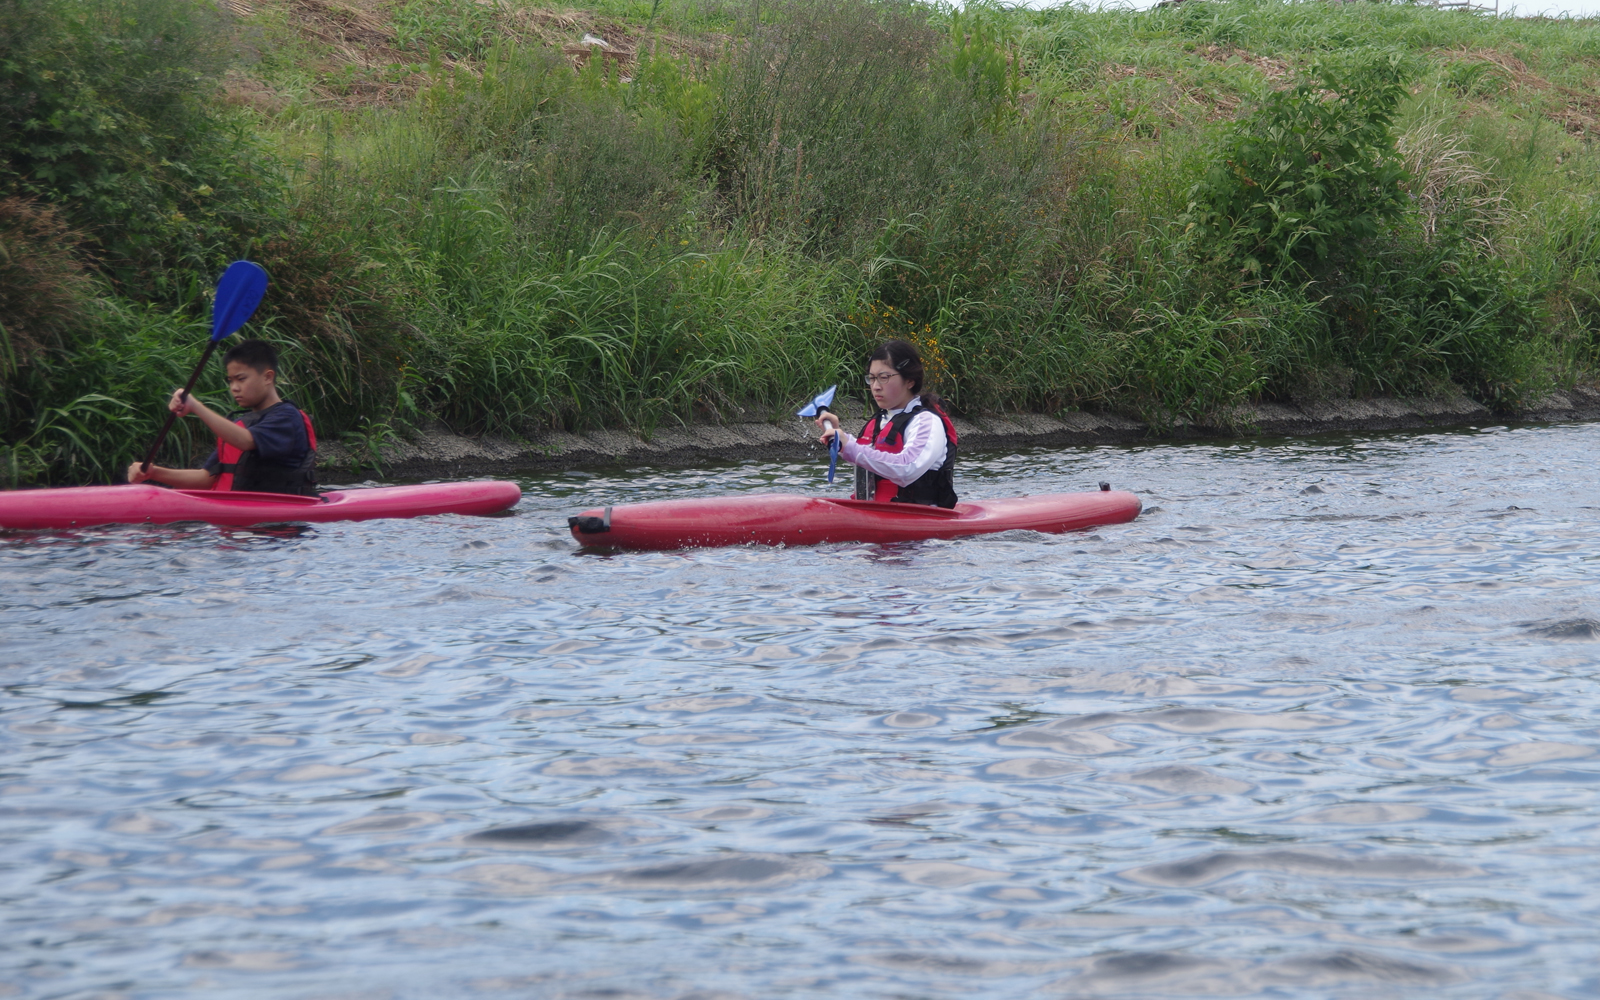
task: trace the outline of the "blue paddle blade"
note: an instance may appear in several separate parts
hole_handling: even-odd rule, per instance
[[[805,407],[796,414],[802,417],[815,417],[832,405],[837,389],[837,383],[818,395]],[[830,461],[827,481],[831,484],[834,480],[840,445],[839,438],[836,434],[829,442]]]
[[[247,322],[258,306],[268,286],[268,274],[258,265],[250,261],[240,260],[232,263],[219,280],[214,304],[211,342],[218,342],[235,332]]]
[[[819,415],[821,411],[831,406],[838,386],[834,385],[817,396],[805,407],[797,413],[798,416],[807,417],[814,417]]]

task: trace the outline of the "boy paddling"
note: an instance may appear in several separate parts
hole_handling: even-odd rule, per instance
[[[228,389],[242,412],[223,417],[192,396],[181,398],[183,390],[174,390],[168,408],[178,415],[195,415],[217,436],[217,447],[200,469],[174,469],[153,465],[145,472],[138,461],[128,466],[128,483],[151,481],[183,489],[215,489],[312,495],[315,491],[316,438],[309,416],[278,395],[276,384],[278,361],[274,347],[264,341],[252,339],[240,342],[226,353],[224,360]]]

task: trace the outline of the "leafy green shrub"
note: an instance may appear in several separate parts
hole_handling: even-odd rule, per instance
[[[1041,251],[1049,235],[1029,199],[1030,189],[1040,183],[1032,174],[1050,169],[1048,163],[1033,167],[1019,153],[1017,170],[1002,172],[994,162],[986,173],[975,170],[969,177],[949,177],[941,196],[914,214],[883,220],[872,250],[871,282],[877,297],[926,321],[958,302],[980,302],[997,308],[1016,295],[1036,294]],[[1018,285],[1031,287],[1033,292],[1023,291]]]
[[[1326,352],[1355,376],[1354,390],[1362,394],[1385,392],[1435,392],[1454,384],[1501,408],[1513,406],[1549,387],[1549,374],[1540,370],[1548,344],[1539,336],[1540,290],[1538,284],[1451,232],[1428,242],[1415,227],[1400,227],[1389,238],[1371,243],[1363,256],[1347,261],[1339,276],[1323,285],[1326,296],[1320,307],[1327,324]]]
[[[1201,237],[1211,240],[1244,271],[1264,277],[1299,275],[1377,235],[1406,208],[1405,173],[1395,149],[1391,125],[1396,106],[1405,95],[1406,61],[1397,53],[1377,53],[1321,65],[1317,79],[1303,79],[1292,89],[1270,94],[1231,131],[1218,158],[1192,190],[1188,221]]]
[[[225,63],[227,31],[215,7],[197,0],[0,0],[0,195],[15,194],[55,203],[98,249],[98,256],[127,289],[172,301],[196,301],[204,279],[227,254],[239,252],[252,234],[269,227],[281,201],[281,184],[272,161],[245,126],[215,112],[207,100]]]

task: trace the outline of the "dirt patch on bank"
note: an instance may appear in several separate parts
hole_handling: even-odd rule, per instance
[[[483,60],[439,47],[424,48],[420,38],[409,36],[397,21],[398,5],[391,0],[220,0],[222,6],[245,26],[269,16],[282,21],[309,53],[302,65],[313,74],[312,90],[319,101],[348,107],[383,106],[406,101],[443,74],[480,74]],[[481,12],[485,33],[473,52],[480,53],[498,41],[543,45],[562,54],[577,71],[597,55],[626,77],[642,53],[659,52],[704,63],[716,58],[728,39],[714,35],[690,37],[659,29],[646,34],[621,22],[583,10],[530,7],[485,7]],[[250,74],[235,71],[225,83],[226,99],[272,116],[293,102]]]

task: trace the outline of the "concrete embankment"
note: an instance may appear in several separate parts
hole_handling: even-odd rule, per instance
[[[1600,388],[1583,387],[1554,393],[1522,412],[1498,416],[1470,398],[1350,400],[1299,404],[1262,403],[1239,409],[1230,428],[1183,422],[1158,430],[1143,422],[1121,416],[1081,412],[1062,415],[1014,414],[955,420],[965,452],[1044,446],[1075,446],[1184,438],[1293,435],[1434,428],[1508,422],[1550,422],[1600,419]],[[580,433],[551,432],[525,441],[495,436],[465,437],[437,428],[384,450],[383,475],[387,479],[475,476],[618,465],[683,466],[725,459],[807,460],[821,455],[809,424],[797,418],[776,423],[735,423],[659,429],[647,437],[632,432],[605,430]],[[326,473],[347,472],[359,468],[350,450],[333,441],[321,448]]]

